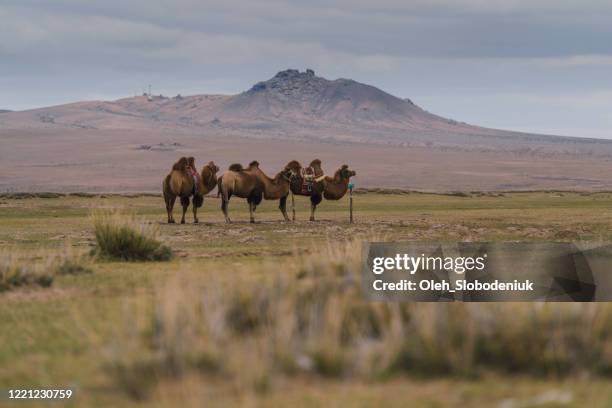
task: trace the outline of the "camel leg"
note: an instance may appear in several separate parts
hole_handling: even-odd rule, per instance
[[[167,196],[166,199],[166,206],[168,219],[168,223],[175,223],[175,221],[173,215],[173,208],[176,200],[176,196]]]
[[[251,195],[246,199],[249,204],[250,218],[250,222],[253,223],[255,222],[254,213],[256,210],[257,205],[259,205],[262,201],[263,197],[262,192],[256,191],[255,191],[251,193]]]
[[[292,201],[292,221],[294,221],[296,220],[295,205],[295,201],[293,191],[291,194]]]
[[[229,198],[227,198],[224,196],[222,196],[222,199],[221,208],[223,212],[225,219],[226,223],[231,223],[231,221],[228,214]]]
[[[324,198],[319,195],[310,195],[310,221],[314,221],[314,213],[317,208],[317,206],[323,199]]]
[[[279,208],[284,217],[285,221],[290,221],[288,216],[287,213],[286,208],[287,196],[285,196],[280,198]]]
[[[189,197],[181,197],[180,199],[182,207],[182,213],[181,224],[185,224],[185,215],[187,211],[189,204]]]
[[[315,221],[315,216],[314,216],[317,205],[321,202],[322,198],[321,196],[316,195],[312,195],[311,198],[311,210],[310,221]]]
[[[197,224],[199,221],[197,215],[197,209],[202,206],[204,202],[204,198],[203,195],[194,195],[193,199],[192,200],[193,210],[194,224]]]
[[[225,220],[227,224],[231,223],[228,212],[229,202],[231,195],[231,193],[222,188],[223,184],[222,186],[221,178],[219,178],[218,185],[218,196],[221,196],[221,208],[225,218]]]
[[[249,204],[250,222],[250,223],[254,223],[255,221],[254,217],[255,205],[250,201],[247,203]]]
[[[194,204],[192,210],[193,212],[194,224],[198,224],[199,222],[198,218],[197,217],[197,206],[195,205]]]

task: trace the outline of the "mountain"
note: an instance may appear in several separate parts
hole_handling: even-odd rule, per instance
[[[297,70],[289,69],[278,73],[273,78],[256,84],[249,90],[232,98],[223,109],[225,114],[247,117],[258,117],[270,120],[287,120],[291,121],[308,120],[337,121],[345,123],[365,122],[385,125],[391,122],[399,124],[409,124],[425,112],[413,104],[386,93],[377,88],[348,79],[329,80],[316,76],[311,69],[301,73]]]
[[[328,173],[345,161],[359,170],[360,185],[445,191],[459,189],[484,190],[565,189],[612,190],[612,173],[608,170],[612,159],[612,140],[551,136],[484,128],[441,117],[426,111],[410,100],[396,97],[373,86],[346,79],[327,80],[310,70],[287,69],[237,95],[203,95],[181,96],[144,95],[111,101],[87,101],[24,111],[1,113],[0,118],[0,189],[41,190],[157,190],[160,176],[179,155],[195,155],[200,161],[214,159],[223,167],[232,162],[247,162],[256,158],[268,169],[277,169],[290,157],[306,162],[318,156],[325,162]]]
[[[293,69],[287,69],[237,95],[200,95],[171,97],[147,95],[111,101],[89,101],[5,114],[0,121],[0,128],[48,128],[165,130],[182,133],[231,134],[256,139],[315,140],[338,143],[344,142],[391,145],[406,147],[432,147],[446,149],[515,151],[519,150],[598,154],[600,145],[610,143],[599,140],[548,136],[484,128],[459,122],[432,114],[413,103],[410,99],[401,99],[377,88],[348,79],[329,80],[318,76],[310,68],[303,72]]]
[[[11,110],[0,109],[0,114],[5,113],[11,112]]]

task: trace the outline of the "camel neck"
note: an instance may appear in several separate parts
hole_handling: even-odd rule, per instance
[[[338,180],[334,180],[333,184],[338,185],[336,186],[341,186],[347,189],[348,188],[349,180],[347,179],[341,178]]]
[[[334,178],[330,183],[329,181],[327,189],[332,191],[328,192],[332,192],[337,195],[344,195],[348,189],[349,180],[344,178]]]
[[[262,182],[264,186],[264,197],[267,199],[277,199],[287,194],[289,190],[289,182],[283,179],[282,173],[277,174],[274,179],[267,176],[263,171],[259,170],[259,177]]]
[[[202,171],[200,175],[201,176],[199,181],[200,185],[200,191],[207,192],[212,190],[216,185],[216,179],[215,174],[210,167],[205,166]]]
[[[260,178],[264,183],[273,185],[275,186],[280,185],[280,181],[282,180],[282,176],[281,173],[278,174],[273,178],[270,177],[261,170],[261,169],[257,168],[256,170],[257,172],[260,176]]]

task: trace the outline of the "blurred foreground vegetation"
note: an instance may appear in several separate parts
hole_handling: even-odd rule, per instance
[[[284,405],[318,406],[328,403],[363,406],[406,406],[408,401],[417,406],[610,406],[612,402],[612,307],[607,304],[414,304],[365,302],[359,292],[360,240],[584,240],[611,241],[612,194],[537,193],[440,195],[418,194],[387,194],[383,192],[356,195],[356,224],[347,225],[346,202],[322,202],[317,223],[307,223],[308,201],[298,198],[298,223],[283,223],[274,201],[258,208],[258,224],[249,225],[245,203],[233,199],[230,209],[238,223],[225,226],[215,198],[206,198],[199,225],[166,225],[162,197],[95,197],[0,198],[0,238],[6,270],[50,274],[51,283],[14,285],[0,293],[0,386],[67,386],[77,390],[72,406],[119,406]],[[95,255],[98,242],[91,213],[102,210],[131,214],[130,229],[149,232],[176,255],[168,262],[123,261]],[[98,216],[98,229],[112,223]]]

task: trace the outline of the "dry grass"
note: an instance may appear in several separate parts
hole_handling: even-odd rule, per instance
[[[133,216],[114,211],[97,211],[92,216],[97,246],[95,252],[99,257],[108,259],[128,261],[165,261],[172,258],[172,250],[158,240],[158,229],[153,225],[138,220]]]
[[[6,250],[0,253],[0,292],[12,290],[23,287],[50,287],[57,275],[75,275],[93,272],[88,265],[89,261],[86,257],[78,253],[71,248],[68,243],[63,250],[51,252],[47,250],[41,250],[35,255],[30,253],[24,254],[17,250]]]
[[[23,259],[13,253],[7,252],[1,256],[2,262],[0,266],[0,292],[12,290],[22,287],[40,286],[41,287],[49,287],[53,282],[54,275],[52,271],[52,267],[46,259],[44,262],[38,262]]]
[[[490,372],[531,374],[558,377],[582,373],[601,376],[612,375],[612,308],[591,304],[426,304],[370,302],[363,299],[360,288],[360,240],[341,244],[331,244],[321,253],[303,257],[297,256],[281,270],[271,263],[265,270],[276,271],[274,276],[257,284],[236,282],[231,285],[219,278],[202,282],[191,275],[177,275],[157,290],[151,321],[133,333],[127,344],[116,344],[112,365],[117,384],[132,396],[144,399],[161,378],[178,378],[195,373],[220,377],[235,384],[237,389],[257,393],[266,392],[279,378],[301,376],[379,379],[403,373],[419,376],[457,376],[471,378]]]
[[[200,225],[166,225],[163,203],[159,196],[135,199],[115,196],[89,198],[69,196],[54,199],[2,200],[0,244],[11,249],[17,263],[45,265],[46,252],[62,251],[62,241],[71,240],[75,250],[88,252],[96,242],[90,213],[93,208],[133,212],[160,230],[160,238],[178,253],[171,262],[99,262],[91,264],[96,273],[74,277],[55,274],[52,289],[19,290],[0,295],[0,382],[12,387],[79,384],[80,390],[73,406],[288,406],[497,406],[512,398],[514,406],[525,406],[539,396],[558,389],[571,394],[574,401],[566,406],[610,406],[610,304],[409,304],[364,302],[358,287],[359,243],[325,244],[326,238],[340,243],[360,235],[382,241],[439,240],[505,241],[548,241],[572,232],[584,240],[612,240],[611,194],[508,193],[503,197],[461,197],[421,194],[365,194],[357,197],[356,224],[346,224],[346,201],[322,203],[316,223],[306,223],[310,201],[298,198],[298,223],[281,223],[276,201],[265,201],[257,211],[262,222],[250,226],[246,206],[235,205],[237,223],[224,225],[216,200],[203,206]]]

